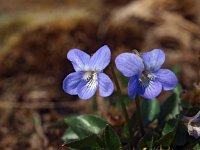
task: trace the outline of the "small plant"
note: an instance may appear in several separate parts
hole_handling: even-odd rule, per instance
[[[63,82],[63,88],[65,92],[71,95],[78,95],[80,99],[86,100],[92,98],[98,89],[100,97],[113,97],[120,102],[119,103],[126,122],[118,135],[108,121],[97,115],[92,115],[68,116],[64,120],[68,127],[65,132],[62,138],[64,142],[63,146],[67,146],[71,150],[77,149],[102,150],[112,150],[155,149],[174,149],[178,148],[182,149],[187,148],[196,149],[200,149],[199,140],[200,133],[199,120],[199,112],[196,116],[195,114],[199,111],[198,107],[195,109],[184,104],[180,96],[182,90],[174,73],[168,69],[160,69],[165,60],[165,54],[162,50],[157,49],[141,54],[136,51],[131,53],[123,53],[117,56],[115,60],[116,68],[126,77],[130,78],[128,85],[128,91],[127,93],[132,100],[136,102],[136,111],[129,117],[127,109],[128,105],[124,101],[126,95],[122,94],[119,82],[113,66],[110,63],[110,68],[113,80],[103,72],[103,71],[109,64],[111,60],[111,52],[108,46],[103,46],[91,56],[82,51],[77,49],[73,49],[68,52],[67,57],[71,62],[74,68],[75,72],[68,75]],[[167,97],[161,105],[156,98],[162,90],[173,90],[170,96]],[[114,81],[116,89],[117,97],[112,96],[114,89],[113,81]],[[190,114],[195,115],[194,118],[185,117]]]

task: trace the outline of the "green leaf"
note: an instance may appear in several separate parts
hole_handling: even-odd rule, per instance
[[[184,122],[179,122],[179,124],[177,128],[177,131],[175,139],[175,145],[180,146],[182,146],[186,144],[188,136],[188,132],[186,126],[182,123]]]
[[[137,112],[134,112],[131,117],[130,122],[131,129],[135,129],[137,125]]]
[[[62,138],[65,142],[64,143],[65,146],[76,149],[90,149],[94,150],[107,149],[115,150],[116,149],[120,149],[122,146],[120,140],[118,136],[113,129],[107,122],[107,121],[103,119],[99,116],[93,115],[82,115],[80,116],[74,116],[66,118],[65,117],[65,121],[69,127],[66,131]]]
[[[151,100],[147,100],[145,99],[141,101],[141,105],[143,121],[145,125],[146,125],[154,121],[158,116],[160,112],[160,106],[158,100],[155,99]]]
[[[118,150],[122,149],[122,145],[118,136],[111,126],[109,125],[107,125],[104,129],[100,135],[100,138],[104,141],[105,145],[105,148],[111,150]]]
[[[101,141],[97,135],[96,134],[92,134],[88,136],[81,139],[69,142],[66,142],[62,145],[65,146],[77,149],[81,149],[88,148],[88,149],[93,147],[95,148],[99,147],[99,144],[97,143],[101,143]]]
[[[137,150],[143,150],[144,148],[151,149],[153,148],[153,142],[154,138],[153,140],[153,135],[147,134],[146,135],[142,137],[138,143],[137,148]]]
[[[172,145],[174,141],[176,134],[177,128],[179,121],[180,120],[172,119],[168,121],[165,125],[162,132],[162,137],[156,141],[155,142],[156,145],[161,145],[165,147],[168,147]]]
[[[174,138],[176,133],[176,129],[173,129],[172,131],[167,134],[163,136],[158,140],[155,142],[157,145],[161,145],[165,147],[169,147],[172,143],[174,140]]]
[[[191,109],[192,107],[191,103],[188,101],[181,101],[181,107],[184,109]]]
[[[65,141],[72,141],[80,139],[79,138],[79,137],[69,126],[69,129],[68,127],[62,137],[62,140]]]
[[[165,119],[169,119],[173,118],[178,114],[180,113],[180,108],[181,110],[179,102],[180,98],[180,94],[182,90],[181,86],[179,84],[173,91],[172,95],[167,98],[163,103],[161,106],[161,110],[160,108],[161,111],[159,115],[159,122],[164,122]]]
[[[194,137],[190,136],[188,136],[187,141],[188,144],[185,146],[186,149],[199,150],[200,148],[199,142],[200,144],[200,138],[196,139]]]
[[[170,120],[167,122],[166,122],[164,127],[162,131],[162,135],[165,135],[172,131],[174,129],[177,122],[177,120],[176,119],[172,119]]]
[[[123,86],[127,87],[129,80],[130,79],[126,77],[121,74],[119,75],[122,82]]]
[[[126,94],[122,94],[122,99],[124,102],[127,107],[132,101],[128,95]],[[121,112],[122,110],[121,103],[120,102],[121,100],[119,96],[117,94],[115,98],[115,103],[117,107],[117,109],[118,107]]]
[[[100,133],[100,132],[108,123],[107,121],[103,119],[99,116],[95,115],[80,115],[82,116],[68,117],[64,119],[66,120],[64,120],[67,124],[79,137],[79,138],[83,138],[91,134],[96,134]]]
[[[137,122],[137,114],[138,113],[134,112],[131,117],[130,120],[130,127],[132,130],[136,130]],[[129,131],[127,123],[126,123],[123,128],[121,133],[122,137],[122,138],[127,139],[129,138]]]
[[[176,75],[180,75],[181,71],[181,68],[177,67],[179,66],[175,66],[169,69],[172,70]]]
[[[194,150],[200,150],[200,144],[198,143],[191,149]]]

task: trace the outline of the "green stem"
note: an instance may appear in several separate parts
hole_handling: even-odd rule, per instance
[[[198,66],[197,73],[197,85],[199,85],[200,81],[200,53],[199,52],[198,57],[197,68]]]
[[[128,127],[129,135],[130,139],[132,136],[132,132],[130,124],[130,120],[128,114],[125,103],[124,103],[122,94],[120,86],[118,81],[113,67],[111,63],[111,70],[113,77],[113,79],[115,83],[117,91],[118,94],[120,99],[119,100],[122,110],[122,112],[126,120],[127,125]]]
[[[93,112],[97,112],[98,108],[97,97],[97,95],[95,94],[92,99],[91,102],[91,104]]]
[[[141,132],[142,136],[143,136],[145,132],[144,131],[144,127],[142,119],[141,110],[140,103],[141,99],[139,95],[137,95],[135,101],[136,105],[137,117]]]

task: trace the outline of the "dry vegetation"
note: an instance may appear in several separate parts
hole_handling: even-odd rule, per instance
[[[119,52],[135,49],[142,51],[149,50],[153,48],[160,48],[164,49],[167,55],[167,67],[177,66],[181,71],[179,78],[185,89],[189,91],[185,95],[186,100],[190,99],[194,103],[200,103],[195,94],[200,94],[198,85],[193,87],[193,83],[197,80],[198,58],[200,47],[200,1],[182,0],[181,2],[177,0],[137,0],[133,1],[127,0],[123,1],[105,0],[100,1],[94,0],[89,3],[85,0],[81,0],[75,1],[71,0],[47,1],[40,1],[10,0],[8,1],[0,0],[0,106],[0,149],[9,150],[20,150],[24,149],[37,150],[43,149],[48,150],[52,150],[61,149],[62,142],[60,138],[64,130],[52,128],[47,128],[51,123],[62,120],[64,116],[74,113],[79,114],[83,112],[90,112],[88,105],[89,101],[78,101],[77,98],[63,93],[61,85],[63,79],[72,69],[71,65],[66,58],[66,54],[69,49],[75,47],[85,50],[89,53],[93,53],[97,48],[104,44],[108,44],[112,50],[114,58]]]

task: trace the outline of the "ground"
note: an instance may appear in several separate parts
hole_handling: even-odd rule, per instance
[[[167,56],[165,66],[175,71],[180,72],[178,77],[180,82],[183,86],[185,91],[183,98],[191,101],[195,104],[199,104],[199,100],[194,98],[193,94],[199,94],[198,89],[195,89],[194,83],[199,80],[198,71],[200,43],[200,1],[181,0],[165,0],[161,1],[157,0],[126,0],[122,1],[106,0],[94,0],[89,3],[85,0],[72,1],[74,0],[46,1],[5,0],[0,0],[0,104],[0,149],[11,150],[22,150],[26,149],[33,150],[46,149],[44,150],[65,149],[62,145],[61,136],[64,132],[63,117],[72,114],[80,114],[93,112],[89,106],[92,102],[79,100],[78,97],[65,94],[62,89],[62,81],[66,75],[73,71],[72,65],[66,58],[67,51],[75,47],[83,50],[91,54],[95,52],[101,45],[107,44],[111,49],[113,56],[113,60],[119,53],[136,49],[141,52],[150,50],[154,48],[160,48],[164,50]],[[120,113],[113,108],[112,112],[104,114],[110,122],[116,126],[123,124],[123,119],[120,118]],[[106,72],[110,73],[107,68]],[[122,91],[126,92],[126,88]]]

